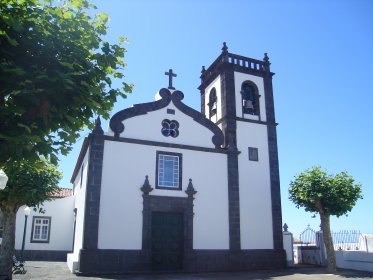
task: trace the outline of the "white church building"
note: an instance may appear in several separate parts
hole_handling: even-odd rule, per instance
[[[184,94],[173,86],[173,79],[176,75],[169,69],[169,87],[160,89],[154,102],[138,104],[118,112],[111,117],[109,131],[103,132],[98,118],[95,128],[84,142],[72,176],[74,203],[71,213],[75,212],[75,220],[72,249],[67,258],[68,267],[74,272],[83,274],[164,271],[198,272],[203,271],[237,271],[286,267],[286,257],[283,248],[277,138],[270,62],[266,53],[262,61],[230,53],[224,42],[222,52],[208,68],[203,67],[199,89],[201,94],[201,112],[197,111],[183,103]]]

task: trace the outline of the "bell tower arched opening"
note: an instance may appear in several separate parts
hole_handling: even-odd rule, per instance
[[[255,115],[260,116],[260,112],[259,99],[260,95],[259,95],[257,86],[252,82],[250,81],[246,81],[241,84],[242,105],[242,112],[245,114]]]

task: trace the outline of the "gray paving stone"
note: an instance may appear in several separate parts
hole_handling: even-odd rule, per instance
[[[298,267],[281,270],[243,272],[223,273],[180,274],[130,275],[119,275],[99,276],[95,277],[91,276],[78,276],[70,273],[65,262],[46,262],[28,261],[26,264],[26,274],[14,274],[12,279],[19,280],[51,280],[82,280],[115,279],[152,280],[209,280],[213,279],[222,280],[257,280],[261,279],[266,280],[318,280],[322,279],[333,280],[349,279],[360,280],[373,279],[373,273],[349,270],[340,270],[335,274],[329,274],[324,268],[316,267]]]

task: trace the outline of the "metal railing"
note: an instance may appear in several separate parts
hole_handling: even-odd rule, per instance
[[[302,232],[301,233],[299,238],[300,240],[301,245],[307,246],[311,245],[316,246],[317,244],[317,242],[316,231],[309,227],[311,226],[309,224],[306,229]]]
[[[334,248],[335,250],[344,251],[350,250],[363,251],[367,251],[367,238],[357,230],[342,230],[338,232],[332,232],[332,236]]]

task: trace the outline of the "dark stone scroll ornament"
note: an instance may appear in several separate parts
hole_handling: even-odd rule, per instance
[[[177,108],[182,112],[190,117],[195,121],[208,129],[214,134],[212,138],[212,142],[215,146],[216,149],[221,148],[224,142],[224,136],[222,132],[218,126],[208,119],[201,113],[193,109],[186,105],[182,102],[184,95],[182,92],[177,90],[172,93],[166,88],[162,88],[159,92],[161,99],[153,102],[146,103],[134,105],[133,107],[119,111],[110,119],[109,125],[114,134],[115,137],[119,138],[121,133],[123,132],[125,128],[123,122],[125,120],[137,116],[144,115],[150,112],[158,110],[167,107],[170,103],[172,101],[176,108]]]
[[[114,133],[114,137],[119,137],[122,132],[123,132],[125,128],[122,122],[125,120],[133,117],[148,114],[146,113],[154,111],[167,107],[171,101],[171,94],[169,90],[163,87],[159,92],[161,99],[156,101],[147,103],[137,104],[130,108],[125,109],[118,112],[111,118],[109,124],[110,128]]]

